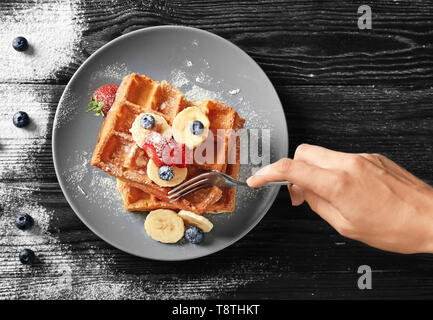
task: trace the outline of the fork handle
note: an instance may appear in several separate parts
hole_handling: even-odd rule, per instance
[[[264,185],[265,186],[270,186],[277,185],[282,186],[280,185],[285,185],[289,186],[293,184],[292,183],[288,181],[276,181],[274,182],[270,182]]]
[[[285,185],[289,186],[293,184],[292,183],[288,181],[276,181],[274,182],[270,182],[264,185],[263,187],[269,186],[273,186],[277,185],[278,186]],[[248,184],[245,182],[235,180],[237,181],[226,181],[225,187],[226,186],[236,186],[234,185],[243,186],[247,186],[248,188]]]

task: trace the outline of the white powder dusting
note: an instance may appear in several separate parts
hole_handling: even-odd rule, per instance
[[[3,80],[8,79],[12,81],[56,79],[56,73],[63,68],[67,67],[74,59],[74,49],[77,48],[84,29],[76,2],[65,0],[59,0],[52,2],[37,0],[31,2],[15,3],[8,13],[4,13],[0,18],[0,33],[2,41],[0,43],[0,51],[2,58],[2,64],[1,71]],[[24,52],[17,52],[12,47],[12,40],[18,36],[23,36],[29,41],[29,49]]]
[[[234,95],[239,93],[240,91],[240,89],[233,89],[235,90],[231,90],[230,89],[229,94]]]
[[[6,84],[0,84],[0,95],[2,98],[2,105],[0,109],[0,134],[1,148],[6,152],[8,152],[8,156],[0,162],[0,179],[4,179],[10,177],[18,178],[19,177],[27,178],[37,173],[38,169],[34,164],[36,160],[36,156],[44,151],[49,153],[49,144],[47,140],[50,134],[49,124],[50,120],[49,104],[46,102],[51,98],[46,92],[45,86],[41,86],[37,89],[33,86],[28,85]],[[18,128],[14,126],[12,121],[13,115],[18,111],[26,111],[31,119],[29,126],[22,128]]]
[[[54,125],[57,129],[61,128],[72,121],[79,113],[79,112],[83,112],[83,107],[87,107],[87,105],[81,106],[77,101],[77,99],[73,93],[72,93],[68,87],[63,94],[63,99],[62,104],[58,107],[56,115],[56,121]]]
[[[208,85],[212,84],[214,81],[215,83],[214,79],[207,74],[203,72],[199,72],[195,79],[195,81],[196,83]]]
[[[28,236],[30,235],[41,236],[48,230],[52,215],[52,212],[40,205],[29,202],[27,200],[33,192],[31,186],[22,186],[12,185],[0,184],[0,198],[3,214],[0,220],[0,234],[6,236],[12,236],[21,235]],[[25,233],[17,229],[14,224],[16,213],[29,213],[35,219],[35,224],[31,232],[27,232]],[[24,237],[14,238],[15,244],[24,244],[28,242],[28,238]],[[12,237],[0,237],[0,244],[10,244]]]
[[[22,276],[15,281],[3,284],[0,278],[0,286],[6,285],[10,288],[8,298],[23,298],[22,290],[31,284],[33,277],[36,281],[36,288],[32,287],[27,290],[28,298],[44,298],[55,297],[59,295],[60,291],[67,290],[71,290],[72,275],[71,275],[69,263],[71,259],[68,252],[56,237],[52,236],[51,232],[56,231],[53,222],[57,222],[55,211],[37,202],[30,200],[35,198],[34,193],[40,190],[32,185],[20,183],[19,185],[10,185],[0,184],[0,201],[2,205],[0,219],[0,245],[5,246],[9,249],[2,252],[2,263],[10,267],[9,269],[20,273]],[[53,277],[41,284],[37,283],[37,275],[33,275],[31,267],[21,265],[18,259],[18,253],[25,248],[29,248],[35,251],[37,258],[37,262],[42,270],[48,274],[52,275],[61,272],[60,277]],[[16,213],[27,213],[31,215],[34,220],[34,224],[31,229],[24,231],[17,229],[14,224]],[[59,255],[58,260],[62,263],[57,263],[47,258],[47,255],[54,252]],[[13,296],[15,291],[18,296]]]
[[[99,196],[97,197],[89,197],[90,200],[96,202],[109,209],[113,209],[122,206],[123,201],[122,200],[116,184],[116,179],[104,173],[98,171],[93,173],[92,178],[88,190],[98,190]],[[87,195],[90,192],[85,191]],[[102,202],[100,196],[102,196]]]
[[[208,90],[196,85],[193,85],[191,89],[185,92],[185,96],[187,100],[195,101],[199,101],[205,99],[211,99],[217,100],[221,99],[221,98],[220,94],[214,91],[212,91]]]
[[[92,272],[96,278],[102,275],[107,277],[114,276],[109,266],[113,263],[111,257],[101,249],[84,248],[80,250],[63,241],[59,237],[61,233],[58,227],[67,215],[73,214],[70,209],[63,214],[62,210],[51,208],[46,204],[38,203],[36,194],[42,190],[31,183],[8,184],[0,183],[0,246],[6,249],[1,251],[1,260],[4,273],[0,280],[0,287],[8,289],[0,292],[0,299],[38,299],[73,298],[96,299],[105,297],[103,291],[90,292],[74,290],[74,279],[81,279],[83,274]],[[17,213],[29,213],[35,221],[31,229],[23,231],[15,227],[14,222]],[[31,266],[22,265],[18,259],[18,253],[25,248],[32,249],[36,255],[36,263]],[[115,298],[120,298],[127,294],[127,291],[118,291],[113,293],[108,297]],[[88,283],[82,286],[79,281],[80,288],[94,287],[100,289],[96,283]],[[10,281],[10,276],[15,277],[14,281]],[[75,295],[76,291],[80,293],[79,297]],[[82,258],[87,254],[87,259]]]
[[[89,97],[95,89],[101,85],[106,84],[120,84],[123,78],[134,71],[130,70],[126,63],[117,62],[113,64],[101,66],[99,70],[95,72],[90,76],[89,87],[90,92],[89,93]]]
[[[50,120],[49,108],[46,102],[50,97],[45,91],[42,85],[39,90],[35,90],[33,86],[26,85],[6,84],[0,84],[0,93],[2,101],[0,112],[0,126],[2,129],[0,133],[0,137],[4,139],[7,138],[26,139],[31,138],[46,138],[49,131],[48,124]],[[12,118],[17,111],[26,111],[32,119],[30,125],[24,128],[17,128],[13,125]]]
[[[122,206],[122,200],[116,184],[116,179],[90,165],[91,153],[84,151],[75,151],[74,155],[68,159],[69,167],[62,174],[65,178],[68,188],[73,191],[72,195],[76,198],[80,198],[83,196],[90,202],[96,204],[101,207],[109,209],[113,212],[117,212],[117,208]]]
[[[172,71],[170,77],[169,82],[175,86],[179,88],[181,88],[184,86],[189,84],[190,82],[185,71],[179,70],[177,69]]]
[[[115,64],[101,66],[101,69],[91,74],[89,81],[88,90],[86,96],[90,98],[95,89],[104,84],[120,84],[124,77],[132,72],[125,63],[113,63]],[[84,112],[86,105],[81,105],[78,102],[79,97],[78,97],[68,89],[66,89],[63,94],[63,98],[62,103],[57,112],[57,120],[55,124],[55,128],[62,128],[73,120],[80,112]]]

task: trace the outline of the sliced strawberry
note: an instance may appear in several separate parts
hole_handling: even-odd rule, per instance
[[[144,144],[143,148],[150,159],[152,159],[156,166],[160,167],[164,165],[164,164],[160,159],[154,146],[149,144]]]
[[[170,165],[171,163],[169,158],[167,162],[167,157],[163,157],[166,152],[164,152],[170,140],[166,138],[160,134],[156,132],[150,132],[146,137],[142,149],[145,150],[149,158],[153,160],[155,164],[159,167],[165,165]]]
[[[170,155],[172,160],[172,163],[176,166],[181,168],[185,168],[193,161],[188,161],[186,160],[191,158],[192,154],[189,149],[186,148],[185,144],[180,145],[175,142],[170,151]]]
[[[168,139],[164,137],[160,134],[156,132],[150,132],[146,137],[142,149],[145,150],[149,158],[151,158],[158,167],[165,165],[172,166],[183,167],[181,168],[187,167],[187,164],[192,162],[186,162],[187,157],[186,154],[190,155],[191,153],[185,153],[186,148],[185,145],[181,145],[176,143],[174,139]]]
[[[101,115],[106,116],[111,108],[115,100],[117,91],[120,85],[109,84],[111,85],[104,85],[100,87],[93,93],[91,101],[88,106],[89,108],[86,112],[95,111],[95,116]]]

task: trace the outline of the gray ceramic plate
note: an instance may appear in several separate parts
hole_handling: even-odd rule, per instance
[[[126,212],[116,188],[115,179],[101,171],[90,166],[89,163],[103,119],[85,113],[89,98],[94,90],[102,84],[119,83],[124,76],[132,72],[147,75],[159,81],[166,79],[181,88],[188,98],[198,100],[203,98],[218,99],[235,108],[246,121],[246,128],[271,128],[271,161],[288,155],[288,136],[284,112],[278,97],[270,81],[258,65],[243,51],[228,41],[211,33],[197,29],[177,26],[163,26],[142,29],[117,38],[96,51],[75,73],[64,92],[56,113],[53,132],[53,153],[55,168],[60,185],[70,205],[83,222],[96,234],[115,247],[137,256],[160,260],[183,260],[201,257],[218,251],[234,243],[248,233],[262,218],[270,207],[278,191],[277,187],[258,190],[238,189],[236,210],[232,213],[208,215],[214,224],[214,228],[200,245],[192,245],[183,240],[174,245],[161,244],[148,237],[143,226],[146,214]],[[255,168],[251,165],[241,165],[241,178],[246,179]]]

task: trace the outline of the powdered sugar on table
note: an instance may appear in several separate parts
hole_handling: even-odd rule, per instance
[[[74,51],[78,46],[85,25],[80,19],[78,3],[65,0],[58,0],[54,2],[38,1],[27,3],[14,3],[9,14],[0,15],[0,33],[2,41],[0,41],[0,51],[2,55],[2,65],[0,69],[2,80],[7,79],[11,81],[42,80],[56,79],[56,73],[63,68],[67,68],[74,59]],[[29,43],[29,49],[24,52],[16,52],[11,45],[13,39],[18,36],[25,36]]]

